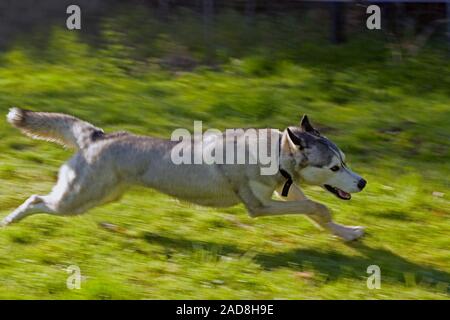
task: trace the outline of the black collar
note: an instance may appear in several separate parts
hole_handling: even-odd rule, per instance
[[[286,181],[283,187],[281,195],[284,197],[287,197],[288,195],[289,190],[293,182],[291,175],[285,170],[281,168],[281,138],[280,136],[279,143],[279,160],[278,158],[279,164],[279,171],[281,174],[286,180]]]

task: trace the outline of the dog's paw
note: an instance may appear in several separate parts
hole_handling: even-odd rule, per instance
[[[351,232],[352,236],[350,240],[349,241],[355,240],[360,238],[364,236],[365,232],[365,227],[361,226],[353,226],[349,228],[351,228]]]
[[[6,218],[4,218],[4,219],[0,221],[0,229],[4,228],[10,224],[12,222],[10,221]]]
[[[334,234],[341,238],[346,242],[351,241],[357,240],[363,236],[365,232],[365,228],[361,226],[339,226],[334,232]]]

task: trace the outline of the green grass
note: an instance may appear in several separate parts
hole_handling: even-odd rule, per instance
[[[284,128],[296,124],[303,112],[343,149],[352,168],[368,180],[368,188],[348,202],[340,201],[318,188],[306,187],[307,195],[328,205],[339,223],[367,226],[367,235],[362,241],[346,244],[317,229],[302,216],[250,219],[242,206],[218,210],[186,204],[151,190],[136,188],[128,192],[120,202],[93,209],[85,215],[68,218],[40,215],[33,216],[16,225],[0,230],[0,298],[59,299],[337,299],[448,299],[450,290],[449,186],[450,69],[446,55],[431,50],[397,64],[392,63],[384,51],[374,61],[359,53],[371,43],[353,42],[340,48],[305,44],[294,60],[288,57],[276,59],[256,53],[239,59],[228,59],[214,68],[200,66],[191,72],[169,71],[153,61],[127,59],[121,47],[94,48],[78,41],[72,33],[56,31],[42,59],[20,44],[10,49],[0,59],[0,216],[5,216],[32,194],[46,194],[54,184],[58,167],[73,153],[52,144],[30,140],[8,125],[4,117],[11,104],[36,110],[67,112],[90,121],[108,131],[129,130],[136,133],[167,137],[178,127],[192,128],[193,120],[202,120],[207,128],[268,127]],[[80,266],[83,278],[80,290],[68,290],[66,268],[71,265]],[[369,290],[366,286],[368,265],[381,266],[381,290]],[[106,222],[119,226],[116,232],[100,226]]]

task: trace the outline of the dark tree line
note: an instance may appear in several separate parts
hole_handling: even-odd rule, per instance
[[[257,15],[282,15],[283,13],[304,12],[308,10],[320,10],[323,14],[323,21],[317,21],[321,24],[326,23],[330,26],[330,40],[337,44],[345,41],[353,31],[361,27],[362,23],[366,17],[365,8],[370,4],[365,1],[349,1],[329,3],[297,0],[45,0],[41,1],[27,0],[1,0],[0,5],[0,48],[6,46],[11,39],[18,33],[25,33],[38,29],[45,31],[46,27],[56,24],[63,25],[66,17],[65,8],[70,4],[79,4],[87,21],[82,21],[94,26],[102,16],[108,15],[108,12],[118,6],[125,5],[130,6],[137,5],[149,7],[157,14],[160,19],[165,20],[180,8],[186,8],[197,13],[204,24],[204,40],[209,41],[215,15],[230,9],[241,13],[250,26]],[[443,3],[404,3],[400,1],[396,3],[378,3],[382,8],[383,31],[399,38],[406,31],[415,33],[418,37],[427,38],[437,33],[447,34],[450,38],[450,4]],[[360,21],[356,26],[351,21]]]

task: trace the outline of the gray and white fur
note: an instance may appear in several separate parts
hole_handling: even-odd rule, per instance
[[[305,214],[322,227],[347,241],[361,237],[364,232],[363,227],[344,226],[334,222],[327,206],[306,198],[299,186],[300,182],[321,186],[341,199],[350,200],[350,194],[361,191],[367,182],[345,165],[345,156],[339,148],[313,128],[306,116],[302,118],[300,126],[287,128],[283,132],[270,128],[270,133],[280,137],[279,166],[295,181],[284,200],[274,199],[273,194],[280,194],[287,179],[279,172],[274,175],[261,175],[259,165],[207,164],[174,164],[171,160],[171,149],[180,142],[122,132],[109,134],[87,122],[65,114],[28,111],[13,107],[7,116],[8,122],[33,138],[56,142],[78,150],[76,154],[60,168],[58,180],[49,195],[33,195],[4,219],[1,224],[5,226],[37,213],[46,213],[56,215],[72,215],[81,214],[96,206],[116,200],[132,185],[141,185],[155,189],[179,199],[206,206],[227,207],[243,203],[251,217],[291,214]],[[259,143],[250,139],[246,143]],[[215,143],[210,139],[204,143]]]

